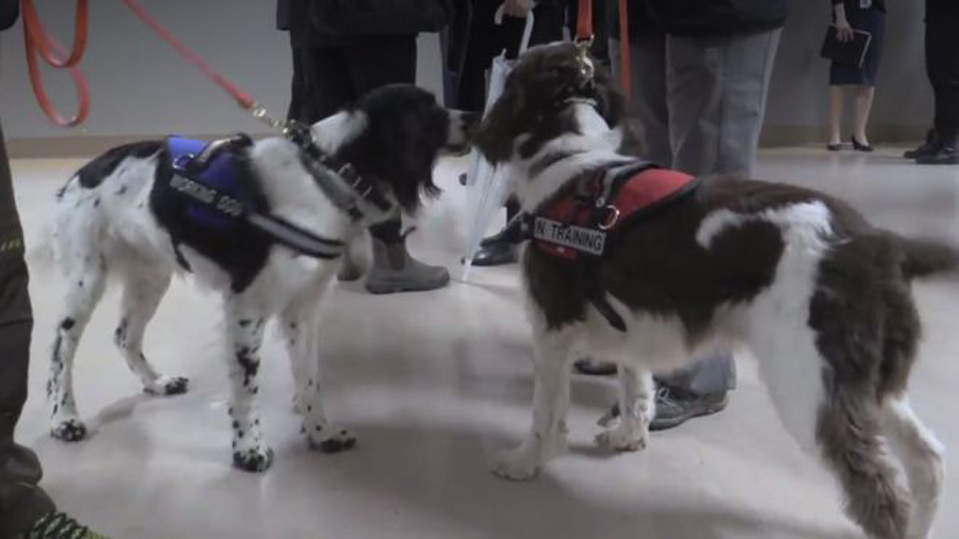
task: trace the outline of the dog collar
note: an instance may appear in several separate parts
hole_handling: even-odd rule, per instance
[[[284,130],[284,135],[299,148],[301,162],[319,187],[337,207],[347,212],[355,222],[364,218],[373,223],[384,221],[396,212],[396,208],[373,182],[361,176],[351,164],[338,160],[315,144],[310,127],[298,122],[290,121]]]

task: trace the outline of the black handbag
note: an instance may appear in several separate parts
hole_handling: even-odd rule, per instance
[[[371,35],[394,34],[414,34],[422,32],[437,32],[449,24],[455,18],[456,0],[311,0],[309,11],[310,20],[316,30],[324,34],[333,35]]]
[[[19,0],[0,0],[0,31],[8,29],[17,21],[19,12]]]

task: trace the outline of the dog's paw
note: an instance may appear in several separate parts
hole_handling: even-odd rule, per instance
[[[535,460],[529,456],[528,452],[521,448],[514,450],[506,451],[494,457],[491,464],[491,472],[499,477],[513,481],[527,481],[535,477],[538,472],[538,465]]]
[[[77,419],[70,419],[55,424],[51,429],[51,435],[56,439],[67,442],[76,442],[85,439],[88,433],[87,429],[83,422]]]
[[[314,432],[310,434],[308,438],[311,447],[324,453],[334,453],[343,452],[352,449],[356,444],[357,440],[355,436],[347,430],[330,427],[324,429],[318,430],[314,427]]]
[[[641,430],[623,428],[622,425],[603,431],[596,436],[596,442],[600,447],[614,451],[623,452],[634,452],[646,448],[648,441],[648,434],[644,434]]]
[[[163,396],[169,396],[187,393],[189,382],[188,378],[182,377],[175,377],[163,375],[159,377],[156,381],[145,387],[144,391],[152,395]]]
[[[266,470],[271,466],[275,454],[271,448],[264,446],[257,446],[252,448],[241,451],[234,451],[233,456],[233,462],[235,467],[248,472],[262,472]]]

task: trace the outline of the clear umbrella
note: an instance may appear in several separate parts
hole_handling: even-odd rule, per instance
[[[468,233],[462,280],[467,281],[473,260],[493,218],[504,203],[509,193],[510,184],[506,169],[492,166],[475,148],[471,155],[471,162],[467,177],[467,199],[471,206],[470,228]],[[485,110],[487,113],[504,91],[506,80],[515,63],[514,59],[508,61],[505,50],[494,59],[488,77],[488,86]],[[528,48],[534,22],[534,16],[531,10],[526,18],[525,27],[519,49],[519,55],[523,54]],[[501,25],[505,6],[500,6],[496,13],[496,23]]]

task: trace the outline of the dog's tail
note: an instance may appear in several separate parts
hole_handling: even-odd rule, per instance
[[[925,278],[936,274],[947,273],[955,273],[959,268],[959,249],[944,242],[930,239],[920,239],[900,238],[900,244],[904,256],[902,260],[901,267],[904,277],[908,280]]]

